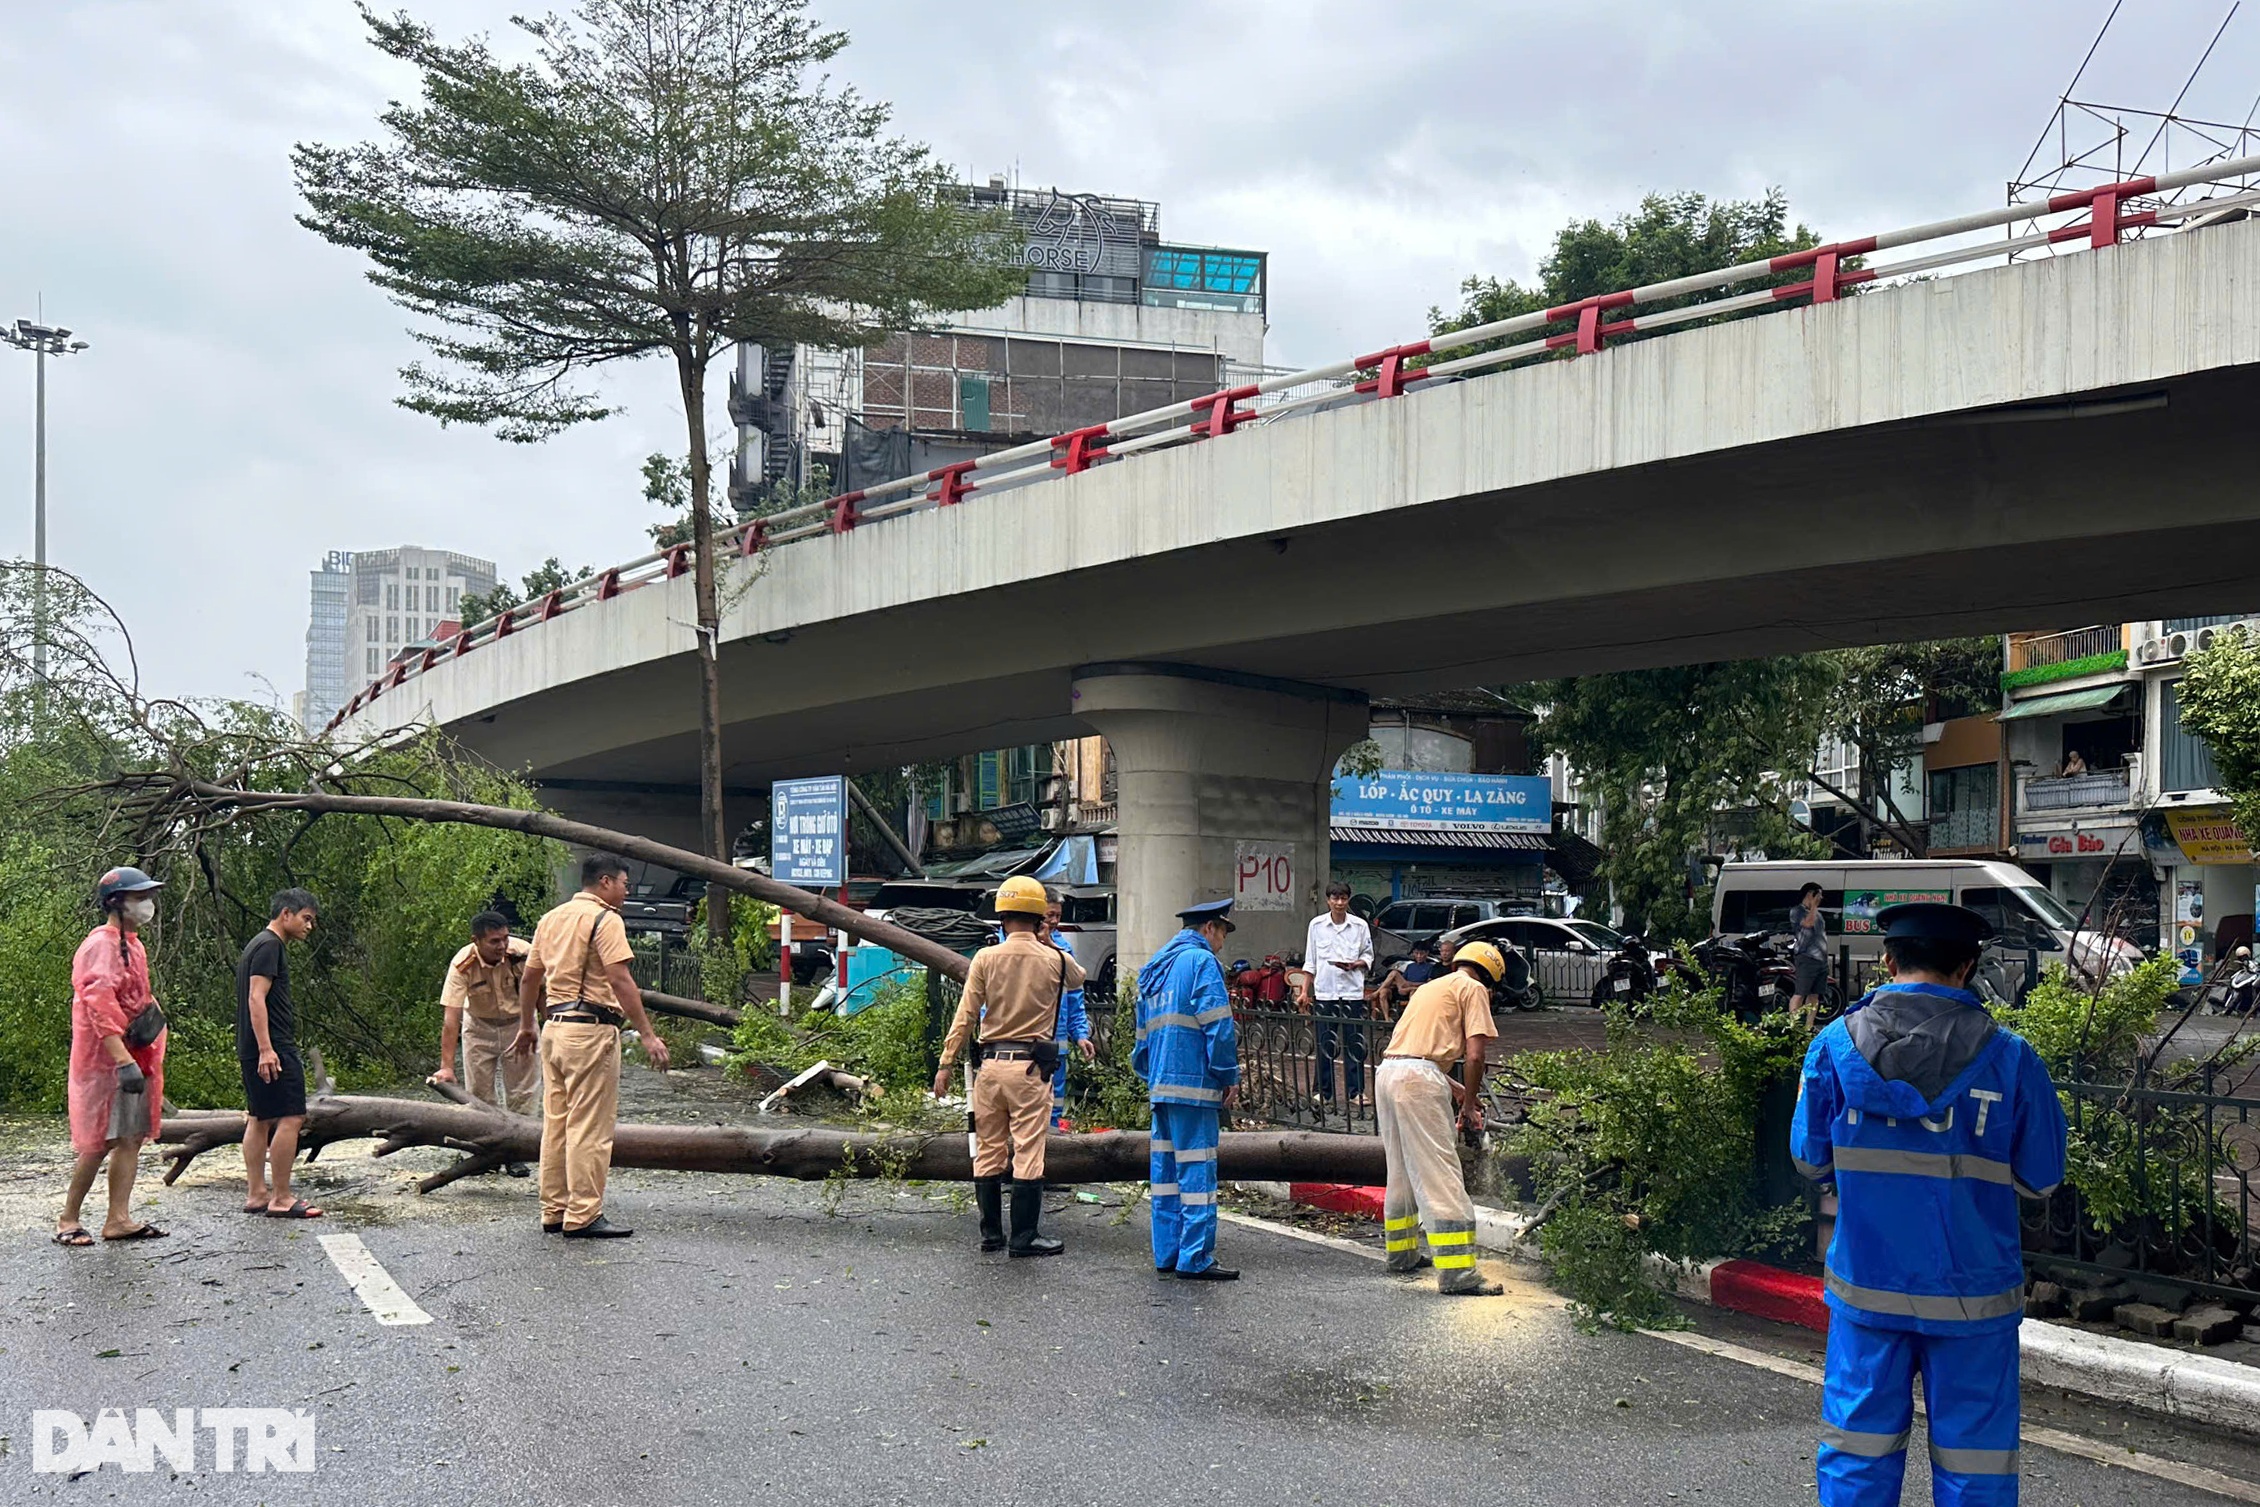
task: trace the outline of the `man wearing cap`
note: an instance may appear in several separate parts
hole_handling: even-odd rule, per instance
[[[1191,905],[1177,914],[1185,926],[1142,967],[1138,976],[1138,1014],[1133,1066],[1147,1082],[1151,1104],[1150,1189],[1152,1249],[1157,1273],[1195,1281],[1231,1281],[1240,1273],[1215,1262],[1217,1161],[1222,1116],[1232,1103],[1239,1081],[1236,1028],[1219,956],[1232,926],[1230,898]]]
[[[1086,977],[1069,952],[1044,939],[1042,929],[1048,901],[1044,885],[1032,878],[1016,875],[1000,884],[995,903],[1004,940],[974,954],[932,1087],[937,1098],[948,1092],[954,1065],[978,1033],[971,1100],[975,1137],[974,1184],[983,1252],[1007,1249],[1013,1258],[1058,1255],[1064,1244],[1039,1232],[1053,1070],[1056,1065],[1058,1024],[1067,992],[1082,987]],[[1009,1242],[1003,1227],[1006,1172],[1011,1174]]]
[[[1898,1502],[1912,1417],[1912,1377],[1921,1371],[1929,1422],[1934,1500],[1942,1504],[2012,1504],[2016,1501],[2020,1418],[2018,1337],[2024,1294],[2017,1197],[2045,1198],[2065,1172],[2066,1132],[2063,1111],[2040,1058],[2024,1040],[1997,1026],[1967,985],[1991,928],[1977,913],[1951,904],[1918,903],[1889,907],[1878,914],[1891,979],[1816,1036],[1805,1060],[1790,1146],[1801,1172],[1838,1190],[1839,1214],[1827,1260],[1825,1294],[1831,1309],[1817,1482],[1822,1507],[1887,1507]]]
[[[1458,1156],[1455,1127],[1479,1132],[1483,1123],[1480,1094],[1487,1042],[1498,1035],[1491,1009],[1491,988],[1506,972],[1504,957],[1493,944],[1476,940],[1457,950],[1453,972],[1421,983],[1412,995],[1390,1039],[1376,1075],[1376,1111],[1387,1169],[1383,1216],[1388,1269],[1407,1273],[1433,1261],[1440,1294],[1499,1296],[1503,1287],[1482,1277],[1475,1267],[1475,1213]],[[1462,1064],[1462,1084],[1454,1085],[1449,1074],[1454,1064]],[[1420,1252],[1424,1223],[1430,1257]]]

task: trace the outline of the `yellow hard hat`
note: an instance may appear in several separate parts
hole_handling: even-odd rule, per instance
[[[1505,960],[1498,948],[1489,942],[1475,941],[1458,946],[1453,958],[1454,964],[1474,962],[1488,973],[1494,983],[1501,980],[1506,970]]]
[[[1003,881],[996,895],[995,908],[999,914],[1010,913],[1030,914],[1040,917],[1046,913],[1049,901],[1045,886],[1036,879],[1024,876],[1014,876]]]

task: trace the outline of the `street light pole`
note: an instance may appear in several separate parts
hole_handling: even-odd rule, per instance
[[[35,355],[35,469],[33,663],[35,681],[44,685],[46,659],[47,545],[46,467],[46,358],[74,354],[87,348],[87,342],[71,340],[71,330],[19,318],[12,328],[0,328],[0,340]]]

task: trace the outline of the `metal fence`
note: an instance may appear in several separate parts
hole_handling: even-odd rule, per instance
[[[2253,1175],[2260,1166],[2260,1099],[2226,1091],[2243,1085],[2205,1063],[2193,1088],[2176,1090],[2142,1084],[2059,1083],[2076,1137],[2107,1156],[2112,1173],[2085,1194],[2067,1185],[2044,1202],[2024,1202],[2027,1261],[2037,1270],[2085,1274],[2101,1283],[2124,1281],[2160,1284],[2189,1293],[2249,1303],[2260,1294],[2253,1233]]]

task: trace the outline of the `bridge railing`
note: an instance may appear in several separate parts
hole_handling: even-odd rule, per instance
[[[1855,286],[1946,271],[2031,251],[2115,245],[2133,232],[2212,222],[2260,208],[2260,155],[2058,194],[2040,208],[2029,202],[1813,248],[1625,290],[1401,344],[1313,368],[1281,372],[1204,395],[753,519],[716,532],[717,544],[735,558],[998,492],[1072,475],[1145,452],[1224,438],[1237,430],[1328,409],[1395,398],[1412,389],[1531,360],[1598,353],[1612,340],[1803,300],[1826,304]],[[441,663],[563,615],[690,572],[696,563],[686,543],[618,565],[461,631],[442,644],[399,659],[336,714],[332,727],[361,712],[381,695]],[[2158,196],[2198,185],[2233,186],[2235,191],[2173,204]],[[1876,254],[1935,243],[1953,243],[1888,265],[1872,264]],[[2002,240],[1978,238],[1985,232],[2024,225],[2038,227]],[[1753,290],[1706,298],[1742,284],[1761,284]],[[1639,309],[1693,300],[1643,315]]]

